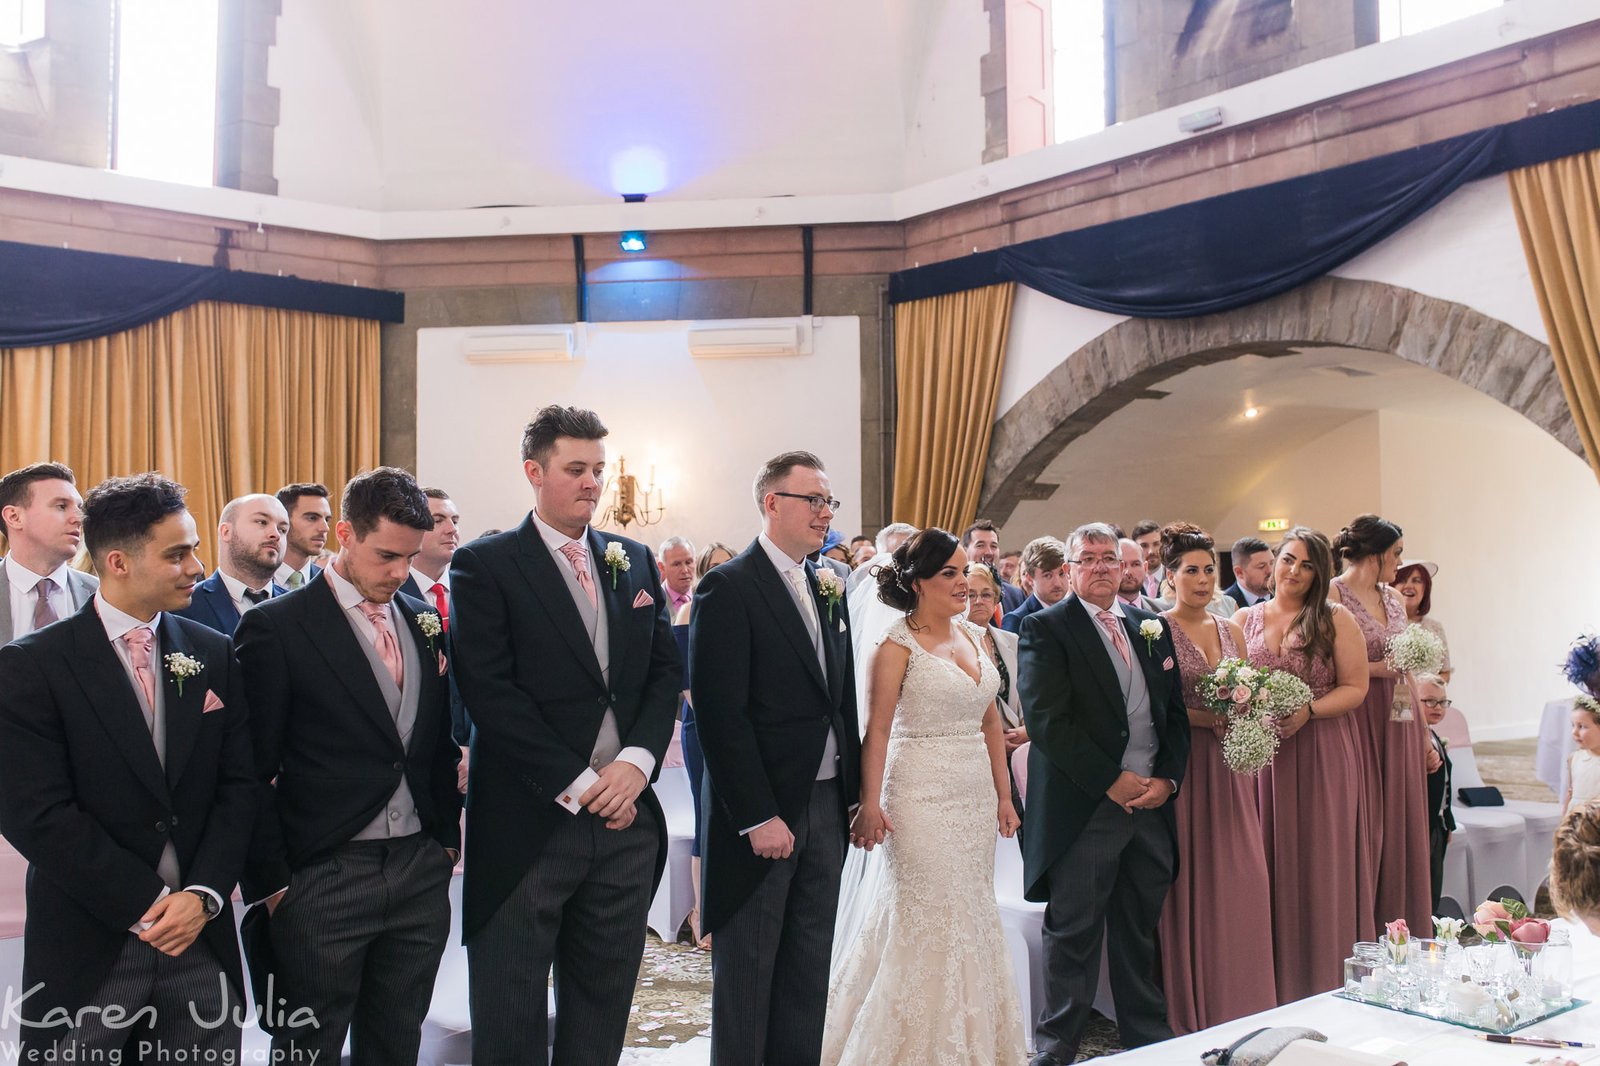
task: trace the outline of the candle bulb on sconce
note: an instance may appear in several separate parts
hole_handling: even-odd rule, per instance
[[[636,477],[626,472],[626,457],[619,455],[616,473],[609,479],[603,493],[610,501],[600,520],[599,525],[614,524],[625,531],[629,525],[646,526],[658,523],[664,515],[664,491],[655,484],[655,465],[651,463],[649,483],[642,485]]]

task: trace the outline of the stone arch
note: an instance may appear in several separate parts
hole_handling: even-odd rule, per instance
[[[1582,458],[1583,452],[1548,346],[1504,323],[1464,305],[1388,284],[1326,276],[1286,294],[1233,311],[1187,319],[1129,319],[1072,352],[996,422],[986,465],[978,513],[1003,524],[1021,500],[1049,498],[1058,486],[1038,483],[1039,475],[1066,446],[1132,400],[1147,396],[1152,387],[1192,367],[1224,361],[1246,354],[1287,355],[1312,347],[1346,347],[1388,353],[1434,370],[1487,395],[1525,416]]]

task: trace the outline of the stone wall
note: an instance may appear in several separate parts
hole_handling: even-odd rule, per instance
[[[110,100],[111,93],[113,0],[49,0],[45,14],[48,37],[15,51],[0,50],[0,153],[97,168],[107,167],[111,149]]]

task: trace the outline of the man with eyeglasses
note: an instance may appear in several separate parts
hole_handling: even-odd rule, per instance
[[[1034,1066],[1062,1066],[1075,1060],[1096,991],[1102,940],[1109,946],[1109,968],[1122,1046],[1132,1048],[1171,1038],[1166,999],[1155,973],[1156,927],[1177,863],[1176,822],[1171,802],[1187,766],[1190,728],[1168,622],[1117,598],[1123,567],[1115,531],[1099,522],[1077,528],[1068,542],[1072,596],[1027,618],[1021,626],[1017,672],[1031,744],[1028,762],[1028,831],[1023,841],[1025,898],[1044,904],[1045,997],[1036,1022]]]
[[[1442,722],[1453,701],[1448,698],[1445,680],[1436,674],[1426,673],[1414,677],[1416,694],[1429,728],[1429,749],[1426,755],[1430,852],[1430,873],[1433,911],[1437,913],[1442,892],[1443,870],[1445,852],[1456,825],[1452,811],[1452,766],[1445,741],[1434,728]]]

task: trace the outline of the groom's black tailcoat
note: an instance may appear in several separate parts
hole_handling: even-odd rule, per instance
[[[808,585],[817,607],[827,668],[825,677],[806,628],[786,584],[757,540],[736,558],[708,572],[699,584],[690,623],[691,691],[707,777],[703,854],[704,928],[714,932],[748,899],[773,865],[756,855],[741,831],[779,816],[793,828],[806,808],[824,751],[829,727],[837,737],[839,787],[843,804],[854,805],[860,793],[860,747],[853,653],[844,598],[830,612],[819,596],[816,574],[808,564]]]

